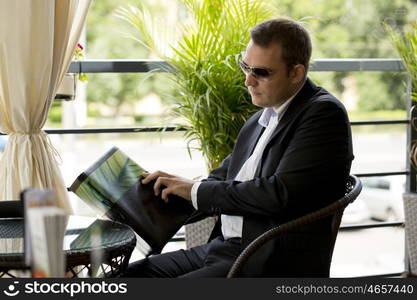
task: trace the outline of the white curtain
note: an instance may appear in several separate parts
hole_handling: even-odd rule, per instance
[[[57,153],[51,143],[48,136],[42,129],[46,121],[49,110],[59,84],[62,80],[69,66],[86,17],[91,0],[0,0],[0,131],[9,135],[8,142],[0,162],[0,200],[14,200],[19,199],[19,194],[21,190],[28,187],[41,188],[52,188],[56,190],[59,206],[69,212],[71,211],[65,185],[60,172],[56,158]]]

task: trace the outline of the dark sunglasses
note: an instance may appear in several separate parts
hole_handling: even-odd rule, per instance
[[[258,67],[251,67],[241,60],[239,60],[239,65],[242,70],[245,74],[249,74],[249,73],[254,77],[259,80],[266,79],[277,71],[278,70],[273,70],[268,68]]]

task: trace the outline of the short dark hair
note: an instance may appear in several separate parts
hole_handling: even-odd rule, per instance
[[[287,66],[287,70],[290,71],[292,67],[297,64],[301,64],[305,66],[306,74],[309,67],[309,63],[312,51],[312,45],[309,33],[301,24],[302,23],[289,19],[281,18],[267,20],[261,23],[252,28],[250,35],[253,42],[257,45],[263,47],[267,47],[274,43],[279,44],[282,48],[282,58]]]

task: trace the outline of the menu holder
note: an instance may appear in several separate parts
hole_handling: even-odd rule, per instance
[[[26,264],[32,266],[32,277],[63,277],[65,274],[65,257],[63,249],[63,241],[68,217],[63,209],[57,208],[56,194],[54,190],[49,190],[27,189],[21,194],[24,205],[24,211],[25,233],[24,232],[25,260]]]

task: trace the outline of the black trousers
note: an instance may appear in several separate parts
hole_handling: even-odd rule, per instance
[[[226,277],[229,270],[235,260],[242,250],[241,239],[236,238],[225,240],[221,237],[217,238],[206,244],[186,250],[180,250],[152,256],[129,264],[126,270],[120,277],[133,277],[176,278],[193,278],[216,277]]]

